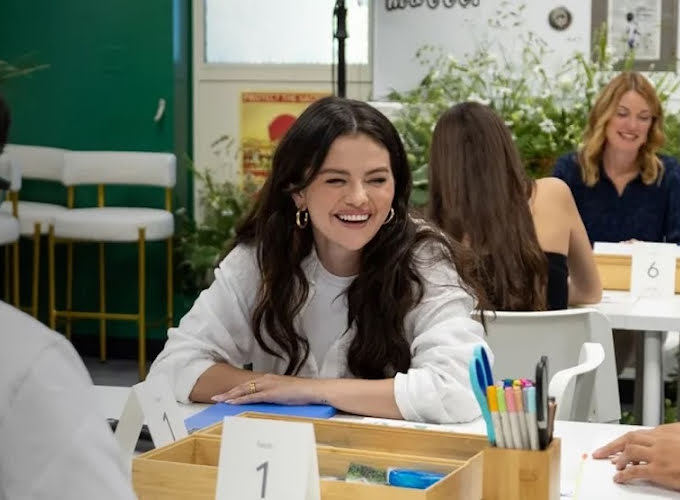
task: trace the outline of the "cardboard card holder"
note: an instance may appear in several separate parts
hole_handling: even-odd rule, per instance
[[[554,438],[545,450],[536,451],[490,447],[484,451],[483,473],[484,477],[483,492],[483,500],[560,500],[560,460],[561,444],[560,439]]]

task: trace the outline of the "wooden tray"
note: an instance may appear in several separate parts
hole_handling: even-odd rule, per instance
[[[631,280],[631,256],[625,255],[616,255],[596,254],[595,260],[600,276],[601,281],[604,289],[613,290],[630,290]],[[676,260],[675,293],[680,293],[680,260]]]
[[[425,490],[345,482],[340,480],[324,479],[320,481],[322,500],[354,499],[359,500],[439,500],[450,499],[475,500],[481,498],[482,452],[478,453],[466,460],[450,460],[372,451],[316,445],[320,476],[344,477],[350,463],[354,462],[377,467],[399,467],[430,470],[447,474],[444,478]],[[216,488],[220,442],[218,437],[194,434],[162,448],[145,453],[134,459],[132,472],[134,489],[140,500],[153,499],[183,500],[188,498],[214,500]]]
[[[321,495],[322,500],[478,500],[484,495],[484,499],[559,499],[559,440],[554,440],[548,450],[537,452],[491,448],[484,436],[356,423],[339,420],[314,419],[252,413],[246,413],[239,416],[310,423],[314,426],[317,445]],[[133,484],[139,499],[214,499],[222,430],[222,424],[218,423],[172,444],[141,455],[133,459]],[[424,490],[346,482],[341,480],[325,479],[324,475],[343,479],[351,462],[383,468],[396,467],[430,470],[447,474],[443,479]],[[499,480],[505,487],[499,489]],[[534,496],[525,496],[532,491]]]

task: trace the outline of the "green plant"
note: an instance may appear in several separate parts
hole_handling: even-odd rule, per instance
[[[510,129],[527,171],[534,177],[548,175],[558,155],[577,149],[593,101],[600,90],[618,71],[614,69],[618,65],[630,70],[635,59],[631,52],[624,61],[614,61],[611,52],[607,47],[606,30],[604,26],[597,33],[593,54],[589,57],[576,52],[561,63],[556,73],[551,73],[544,66],[546,61],[554,58],[545,41],[530,31],[523,36],[520,56],[507,57],[500,42],[482,44],[461,61],[433,46],[425,46],[417,51],[416,57],[428,70],[418,87],[406,92],[393,91],[388,98],[403,105],[395,122],[403,140],[413,170],[414,186],[411,204],[419,206],[427,202],[427,167],[432,132],[439,116],[452,105],[466,101],[477,101],[492,107],[503,118]],[[673,73],[652,73],[650,77],[663,103],[680,87],[680,79]],[[680,153],[680,118],[678,114],[666,112],[667,143],[664,152],[674,154]],[[518,14],[509,12],[501,19],[489,20],[490,29],[503,29],[506,22],[518,23]]]
[[[257,189],[256,184],[249,178],[244,179],[241,185],[225,180],[218,181],[214,172],[208,170],[200,171],[190,167],[201,186],[199,193],[199,206],[202,217],[198,222],[189,216],[185,208],[180,208],[175,212],[176,220],[175,250],[177,261],[177,286],[181,292],[195,295],[211,283],[214,268],[232,245],[237,225],[251,208]],[[232,150],[233,140],[225,136],[214,143],[224,142],[226,151]],[[229,156],[230,160],[235,160],[235,156]]]

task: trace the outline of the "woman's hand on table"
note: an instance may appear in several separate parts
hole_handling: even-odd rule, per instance
[[[293,405],[300,404],[328,404],[320,393],[324,380],[282,375],[266,374],[255,378],[244,383],[237,385],[227,392],[213,396],[212,400],[216,402],[226,402],[232,404],[273,403]]]

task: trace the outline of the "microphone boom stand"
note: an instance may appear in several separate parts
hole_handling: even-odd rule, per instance
[[[347,9],[346,9],[344,0],[337,0],[334,9],[334,15],[336,18],[336,30],[333,37],[338,40],[337,91],[337,95],[340,97],[346,97],[346,71],[345,48],[345,41],[348,36],[346,26]]]

